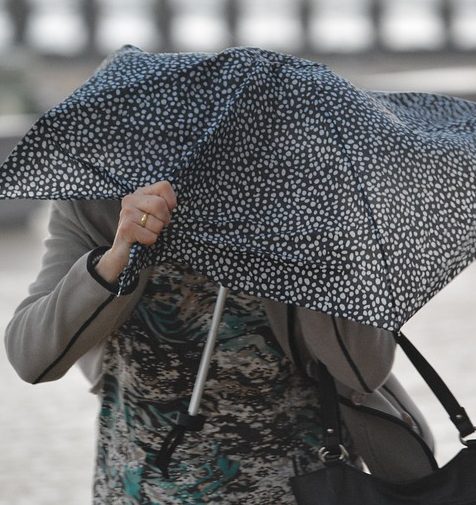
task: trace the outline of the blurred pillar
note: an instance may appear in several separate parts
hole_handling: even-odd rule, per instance
[[[233,48],[239,44],[237,30],[238,32],[239,10],[238,0],[226,0],[224,3],[224,12],[225,20],[228,31],[228,45]]]
[[[86,26],[87,34],[87,41],[85,50],[87,54],[92,55],[97,55],[99,51],[97,40],[97,35],[99,16],[99,9],[97,4],[97,0],[82,0],[82,13],[84,21]]]
[[[31,9],[28,0],[6,0],[6,8],[12,20],[14,27],[14,36],[13,40],[15,45],[24,45],[26,42],[26,29]]]
[[[311,27],[312,5],[313,4],[312,0],[300,0],[299,5],[299,15],[301,23],[302,30],[301,37],[301,52],[304,54],[309,54],[313,52],[311,41]]]
[[[373,46],[373,50],[380,51],[385,49],[385,45],[382,34],[382,33],[384,6],[383,7],[384,0],[369,0],[369,13],[373,29],[374,39]]]
[[[440,9],[442,22],[445,35],[445,50],[451,50],[455,49],[454,39],[452,35],[453,4],[454,0],[440,0]]]
[[[169,0],[155,0],[154,5],[154,12],[156,20],[156,24],[160,34],[160,48],[162,52],[170,52],[172,49],[171,30],[172,12],[172,8]]]

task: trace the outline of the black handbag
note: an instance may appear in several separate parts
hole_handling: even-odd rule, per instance
[[[321,415],[324,437],[324,444],[319,453],[324,464],[322,468],[306,474],[291,477],[290,483],[298,505],[476,505],[476,440],[465,440],[475,429],[464,408],[460,406],[446,384],[421,354],[401,332],[395,332],[396,341],[401,347],[442,404],[459,433],[460,441],[465,447],[450,461],[430,474],[418,479],[390,483],[362,471],[349,464],[347,460],[347,451],[343,444],[340,429],[340,414],[336,386],[333,378],[323,363],[316,363],[321,407]]]

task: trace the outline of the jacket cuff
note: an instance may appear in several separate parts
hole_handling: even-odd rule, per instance
[[[110,246],[100,246],[90,251],[90,252],[87,258],[87,269],[90,274],[98,283],[109,291],[117,296],[121,296],[130,294],[135,290],[138,285],[139,281],[139,276],[137,276],[132,285],[127,289],[123,289],[119,295],[119,282],[110,283],[100,276],[100,275],[95,268],[100,259],[110,248]]]

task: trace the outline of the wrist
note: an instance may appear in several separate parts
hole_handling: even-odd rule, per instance
[[[115,260],[114,251],[108,252],[112,248],[109,246],[98,246],[89,253],[87,261],[87,269],[91,276],[101,285],[109,291],[117,296],[122,295],[127,295],[133,292],[137,287],[139,283],[139,276],[136,277],[131,285],[127,289],[119,290],[118,278],[127,264],[124,264],[119,261]],[[106,258],[96,270],[97,267],[105,255],[108,254]],[[111,281],[106,280],[111,278]]]
[[[124,264],[116,259],[113,252],[111,252],[111,249],[108,249],[99,259],[94,266],[95,271],[107,282],[111,284],[116,283],[120,274],[127,264]]]

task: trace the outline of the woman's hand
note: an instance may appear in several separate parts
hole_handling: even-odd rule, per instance
[[[112,247],[105,253],[96,266],[96,270],[107,282],[114,283],[123,269],[127,265],[131,246],[135,241],[149,246],[154,244],[163,228],[169,224],[171,217],[171,211],[177,206],[175,193],[169,181],[160,181],[153,184],[139,188],[134,192],[124,196],[121,202],[121,211],[118,226]],[[145,226],[141,226],[140,221],[144,213],[149,213]]]

